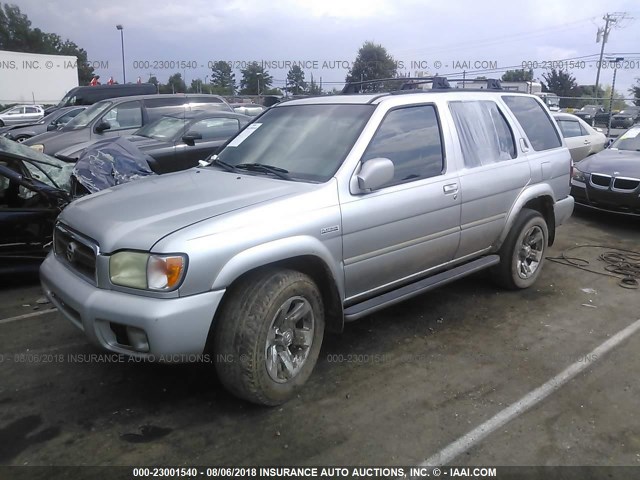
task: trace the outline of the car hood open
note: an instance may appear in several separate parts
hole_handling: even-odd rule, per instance
[[[576,168],[581,171],[587,173],[599,173],[619,177],[625,177],[640,178],[640,152],[627,150],[607,149],[576,164]]]
[[[273,199],[306,192],[318,185],[275,179],[271,177],[237,174],[210,168],[196,168],[167,175],[145,177],[135,182],[107,189],[76,200],[65,209],[60,217],[61,222],[98,242],[102,252],[110,253],[120,249],[150,250],[160,239],[178,230],[210,218],[238,211]]]

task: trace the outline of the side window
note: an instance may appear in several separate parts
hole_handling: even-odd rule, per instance
[[[561,147],[562,143],[557,131],[544,107],[533,98],[525,96],[508,95],[502,97],[504,101],[515,116],[525,132],[535,151],[541,151]]]
[[[178,97],[174,98],[163,98],[145,99],[144,102],[149,123],[150,123],[164,116],[169,115],[180,114],[184,112],[186,102],[183,97]]]
[[[512,159],[516,157],[515,139],[509,126],[496,104],[491,101],[456,101],[449,104],[458,134],[466,168],[472,168]]]
[[[9,115],[19,115],[24,113],[24,107],[18,107],[14,108],[8,112],[6,113]]]
[[[56,122],[59,125],[63,125],[67,123],[73,118],[81,112],[84,111],[81,109],[76,109],[68,112],[61,116]]]
[[[237,119],[223,118],[216,118],[212,119],[206,119],[197,122],[189,128],[189,132],[196,132],[201,134],[203,140],[225,139],[236,133],[239,129],[239,122]]]
[[[111,124],[111,130],[136,128],[142,126],[142,118],[141,105],[139,101],[134,101],[132,102],[127,102],[116,105],[102,118]]]
[[[39,110],[35,107],[25,107],[26,113],[31,113],[29,114],[35,113],[39,113]]]
[[[587,135],[587,133],[582,133],[582,128],[578,121],[564,120],[558,120],[558,123],[562,132],[564,138],[579,137],[577,136]]]
[[[581,132],[581,136],[585,136],[590,135],[588,131],[586,130],[582,124],[578,123]]]
[[[362,157],[362,162],[381,157],[390,159],[393,163],[395,168],[394,179],[384,186],[396,185],[420,179],[432,177],[442,174],[444,166],[444,158],[439,125],[436,112],[434,106],[416,106],[392,110],[386,115]]]

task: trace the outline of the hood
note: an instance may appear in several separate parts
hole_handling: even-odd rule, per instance
[[[54,155],[62,150],[74,145],[84,142],[87,142],[90,138],[91,133],[89,128],[83,128],[75,131],[65,131],[61,130],[46,132],[35,136],[25,141],[24,144],[29,146],[38,144],[42,144],[44,147],[44,153],[50,155]]]
[[[576,164],[576,168],[581,171],[587,173],[599,173],[619,177],[625,177],[640,178],[640,152],[627,150],[606,149],[601,152],[585,159]]]
[[[113,137],[96,142],[84,150],[75,164],[73,174],[77,181],[87,189],[90,194],[143,177],[156,174],[150,169],[149,162],[153,159],[139,150],[135,144],[122,137]]]
[[[131,183],[107,189],[72,202],[61,214],[60,219],[65,224],[98,242],[102,251],[108,253],[124,248],[148,251],[162,238],[178,230],[210,218],[240,210],[278,198],[305,192],[318,186],[313,184],[280,180],[264,176],[241,175],[212,168],[196,168],[165,175],[147,177]]]

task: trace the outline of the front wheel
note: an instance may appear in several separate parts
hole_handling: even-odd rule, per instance
[[[495,280],[502,286],[509,289],[522,289],[527,288],[534,284],[541,272],[545,257],[546,248],[548,244],[548,228],[545,220],[539,212],[529,209],[523,209],[506,238],[504,243],[499,252],[501,261],[493,270]]]
[[[31,137],[28,136],[20,136],[15,139],[16,142],[21,143],[25,141]]]
[[[324,333],[324,310],[320,292],[311,278],[297,271],[268,269],[241,280],[227,292],[228,298],[223,305],[215,326],[213,341],[215,363],[218,376],[225,387],[237,396],[257,404],[274,406],[288,401],[308,379],[317,361]]]

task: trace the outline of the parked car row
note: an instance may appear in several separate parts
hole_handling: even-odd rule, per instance
[[[65,125],[72,119],[87,107],[79,106],[77,107],[66,107],[58,109],[47,115],[39,121],[31,123],[23,123],[0,128],[0,134],[6,138],[20,142],[22,142],[41,133],[58,130]]]

